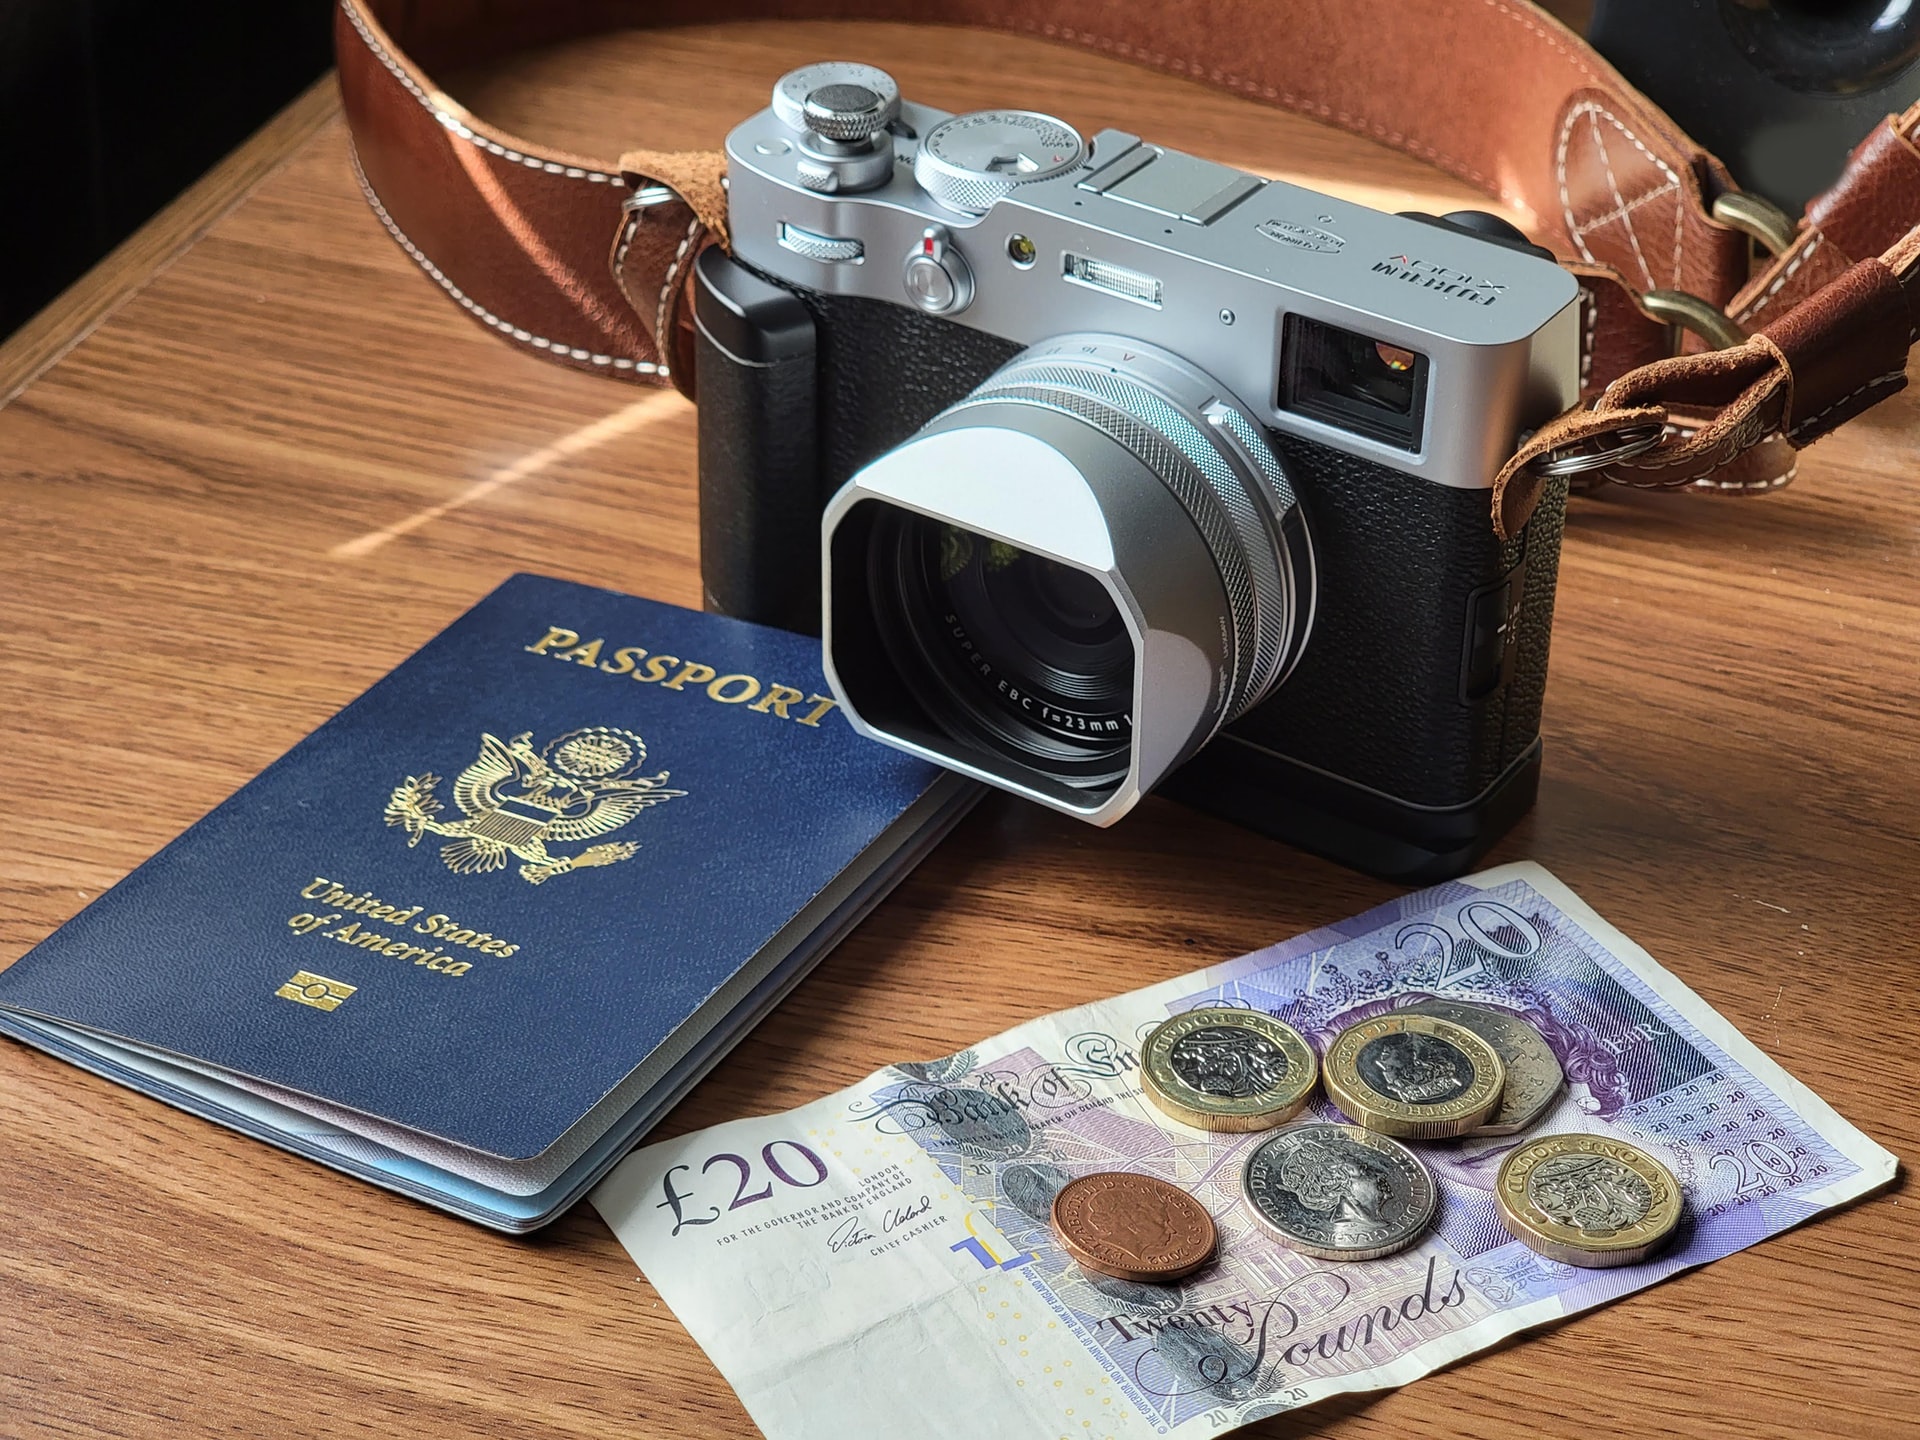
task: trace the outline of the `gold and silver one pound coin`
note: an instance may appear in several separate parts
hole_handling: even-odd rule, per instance
[[[1660,1162],[1636,1146],[1594,1134],[1566,1134],[1541,1137],[1515,1148],[1502,1165],[1494,1185],[1497,1208],[1511,1233],[1528,1247],[1549,1258],[1575,1267],[1602,1268],[1637,1263],[1652,1256],[1675,1232],[1682,1212],[1682,1193],[1674,1177]]]
[[[1463,1026],[1491,1044],[1504,1064],[1506,1080],[1500,1101],[1491,1116],[1470,1134],[1491,1136],[1516,1134],[1534,1124],[1554,1103],[1564,1082],[1564,1072],[1552,1050],[1534,1026],[1511,1010],[1490,1004],[1433,999],[1407,1006],[1396,1012],[1428,1015]]]
[[[1353,1125],[1307,1122],[1280,1128],[1253,1148],[1243,1171],[1243,1189],[1251,1214],[1265,1232],[1287,1247],[1320,1259],[1340,1261],[1370,1260],[1397,1253],[1418,1241],[1433,1221],[1438,1193],[1432,1176],[1422,1161],[1400,1142]]]
[[[1310,1098],[1318,1078],[1318,1061],[1312,1049],[1295,1029],[1259,1011],[1228,1007],[1203,1007],[1172,1017],[1150,1032],[1141,1049],[1142,1088],[1158,1109],[1179,1122],[1210,1132],[1243,1132],[1270,1129],[1296,1116]]]
[[[1338,1034],[1328,1049],[1323,1068],[1327,1093],[1343,1113],[1366,1128],[1383,1134],[1420,1139],[1450,1138],[1471,1132],[1486,1121],[1498,1104],[1505,1085],[1505,1069],[1495,1048],[1466,1027],[1430,1016],[1398,1011],[1354,1024]]]

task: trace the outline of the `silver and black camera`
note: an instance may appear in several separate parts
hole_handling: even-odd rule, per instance
[[[703,572],[714,609],[824,636],[828,678],[854,725],[871,736],[1095,823],[1111,823],[1152,787],[1375,873],[1416,880],[1467,867],[1532,802],[1565,489],[1552,483],[1523,533],[1504,543],[1493,533],[1489,486],[1520,437],[1578,397],[1577,282],[1511,227],[1489,214],[1390,215],[1104,130],[1087,140],[1060,119],[1021,109],[953,115],[901,100],[892,78],[869,66],[832,61],[792,72],[727,142],[732,255],[709,249],[696,271]]]

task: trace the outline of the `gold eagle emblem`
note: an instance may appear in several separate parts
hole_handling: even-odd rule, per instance
[[[456,874],[478,874],[505,868],[511,856],[523,862],[518,873],[532,885],[572,870],[613,864],[630,858],[639,847],[634,841],[603,842],[571,856],[550,854],[546,846],[594,839],[623,827],[642,810],[688,793],[666,787],[667,770],[649,777],[637,774],[646,761],[646,747],[637,732],[607,727],[590,727],[563,734],[535,752],[530,731],[504,741],[483,733],[479,757],[453,781],[453,797],[465,818],[447,821],[435,818],[444,807],[434,793],[440,777],[430,773],[407,777],[391,794],[385,808],[386,825],[405,829],[410,849],[428,834],[449,838],[440,857]]]

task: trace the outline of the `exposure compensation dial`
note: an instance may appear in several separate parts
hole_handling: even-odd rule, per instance
[[[915,158],[914,173],[917,184],[941,205],[962,214],[981,214],[1020,184],[1050,178],[1079,166],[1085,155],[1084,141],[1072,127],[1051,116],[1029,111],[993,110],[956,115],[927,132]]]

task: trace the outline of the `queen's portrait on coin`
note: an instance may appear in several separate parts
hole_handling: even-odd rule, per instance
[[[1405,1103],[1423,1104],[1449,1098],[1471,1083],[1471,1071],[1457,1051],[1443,1039],[1417,1033],[1388,1036],[1375,1044],[1379,1047],[1377,1064],[1387,1094]]]
[[[1181,1235],[1180,1221],[1169,1205],[1137,1193],[1117,1191],[1095,1191],[1086,1201],[1084,1215],[1086,1229],[1092,1237],[1137,1259],[1163,1254],[1176,1247]]]
[[[1294,1195],[1304,1208],[1320,1214],[1331,1214],[1333,1219],[1376,1225],[1384,1223],[1383,1207],[1390,1197],[1386,1181],[1360,1158],[1367,1152],[1308,1139],[1284,1158],[1279,1175],[1280,1186]]]

